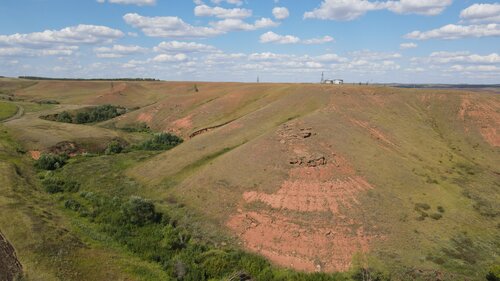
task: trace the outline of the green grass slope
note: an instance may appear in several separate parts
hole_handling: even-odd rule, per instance
[[[498,262],[499,189],[498,152],[498,137],[494,131],[498,126],[498,96],[491,94],[468,93],[448,91],[418,91],[371,87],[327,87],[308,85],[280,89],[276,85],[276,91],[283,91],[280,97],[250,113],[237,115],[235,121],[193,138],[171,151],[164,153],[131,168],[128,174],[152,187],[146,192],[151,196],[163,198],[174,197],[198,212],[205,222],[224,230],[235,213],[255,210],[255,204],[242,203],[244,192],[255,191],[270,195],[279,191],[293,169],[288,163],[290,152],[283,149],[278,132],[284,124],[300,124],[301,128],[311,128],[316,135],[307,149],[334,159],[327,154],[331,151],[346,158],[358,175],[364,177],[374,188],[358,195],[356,205],[345,205],[340,215],[356,219],[373,237],[368,256],[378,260],[391,271],[403,273],[416,267],[428,272],[451,274],[450,280],[459,276],[468,276],[481,280],[490,266]],[[323,221],[326,213],[300,212],[287,218],[307,217],[311,221]],[[491,109],[481,116],[476,110],[487,105]],[[273,208],[271,203],[257,206],[257,210]],[[290,212],[285,209],[270,210],[276,215]],[[304,229],[320,229],[316,224],[308,223]],[[279,246],[269,257],[281,254]],[[196,108],[184,114],[195,113],[191,119],[196,120]],[[220,107],[219,116],[229,112]],[[238,108],[244,108],[247,101],[243,100]],[[329,220],[330,225],[337,225],[336,220]],[[298,144],[295,150],[304,149]],[[470,105],[464,105],[464,100],[468,100]],[[429,210],[420,209],[421,204]],[[293,255],[291,251],[282,255]]]
[[[0,121],[2,121],[11,117],[17,113],[18,109],[14,104],[5,102],[0,102]]]
[[[33,163],[28,157],[22,154],[22,148],[12,137],[9,132],[4,126],[0,126],[0,230],[13,246],[22,265],[24,280],[164,280],[168,279],[157,265],[145,262],[104,241],[92,240],[92,229],[76,218],[69,216],[58,207],[57,200],[53,200],[42,190],[38,179],[33,170]]]
[[[345,85],[206,83],[197,83],[198,92],[190,82],[99,82],[42,81],[14,92],[14,97],[28,101],[52,99],[63,103],[40,111],[36,110],[5,124],[27,149],[43,149],[61,141],[104,143],[118,137],[136,143],[144,138],[141,134],[129,133],[117,129],[145,124],[155,131],[175,132],[186,140],[180,145],[163,153],[135,152],[123,155],[101,157],[91,160],[76,160],[59,172],[67,178],[78,176],[86,189],[109,197],[137,195],[153,199],[160,210],[171,210],[184,226],[210,243],[229,245],[262,255],[278,266],[306,271],[347,271],[354,267],[372,268],[387,273],[395,280],[483,280],[492,265],[500,264],[500,172],[498,168],[500,138],[497,132],[500,127],[500,98],[497,93],[465,90],[404,89]],[[83,125],[57,123],[39,119],[39,115],[96,104],[110,104],[139,108],[126,114],[99,124]],[[102,176],[91,176],[97,170],[102,172]]]

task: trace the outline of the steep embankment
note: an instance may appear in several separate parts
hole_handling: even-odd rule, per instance
[[[355,262],[363,263],[375,258],[382,261],[388,268],[402,270],[416,265],[434,274],[455,273],[473,275],[479,264],[484,272],[498,251],[496,244],[498,233],[494,230],[498,221],[499,203],[498,148],[498,97],[493,94],[427,90],[423,91],[405,90],[377,87],[327,87],[319,85],[266,85],[256,85],[254,90],[240,94],[261,97],[263,104],[250,111],[248,97],[240,97],[237,108],[247,108],[250,112],[236,114],[225,105],[207,111],[206,105],[225,99],[230,93],[202,105],[182,104],[183,99],[163,101],[180,113],[174,117],[185,122],[184,136],[201,127],[217,127],[196,136],[175,149],[138,165],[130,170],[129,174],[153,187],[148,193],[161,198],[174,197],[200,213],[207,221],[229,230],[250,250],[260,253],[280,265],[308,271],[323,270],[329,271],[346,270]],[[165,113],[159,109],[150,113],[148,121],[165,130],[176,130],[175,123],[157,116]],[[231,118],[216,117],[210,122],[198,117],[211,115],[231,114]],[[473,258],[461,253],[465,250],[475,254]],[[232,93],[237,97],[238,85]],[[471,102],[464,107],[464,100]]]

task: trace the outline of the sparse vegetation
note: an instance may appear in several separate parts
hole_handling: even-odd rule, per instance
[[[42,183],[45,189],[45,191],[51,194],[66,192],[76,192],[79,190],[80,186],[77,182],[72,181],[68,181],[60,179],[54,178],[49,177],[49,178],[43,180]]]
[[[123,148],[119,141],[115,140],[112,140],[108,145],[105,151],[105,154],[109,155],[112,154],[117,154],[122,152],[123,150]]]
[[[59,104],[61,103],[56,100],[41,100],[36,102],[39,104],[50,104],[52,105]]]
[[[486,276],[486,280],[489,281],[500,281],[500,265],[496,265],[492,267]]]
[[[140,144],[135,147],[136,149],[156,151],[163,150],[167,150],[172,148],[182,143],[183,141],[182,139],[175,135],[170,133],[166,133],[162,133],[154,134],[152,138]]]
[[[151,130],[147,124],[143,122],[142,123],[138,123],[130,124],[126,126],[119,128],[122,130],[126,132],[141,132],[150,133],[151,131]]]
[[[4,102],[0,102],[0,121],[7,119],[16,114],[16,113],[18,109],[15,105],[15,104]]]

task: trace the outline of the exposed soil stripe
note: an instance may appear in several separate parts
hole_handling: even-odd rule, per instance
[[[232,120],[225,123],[218,125],[210,127],[205,128],[194,132],[189,136],[189,138],[193,138],[204,133],[206,133],[214,129],[220,128],[221,127],[227,125],[236,120]]]

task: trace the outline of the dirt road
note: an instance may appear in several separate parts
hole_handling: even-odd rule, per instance
[[[12,116],[0,122],[8,122],[19,118],[23,116],[25,111],[24,109],[21,105],[15,104],[16,105],[18,109],[15,115]]]

